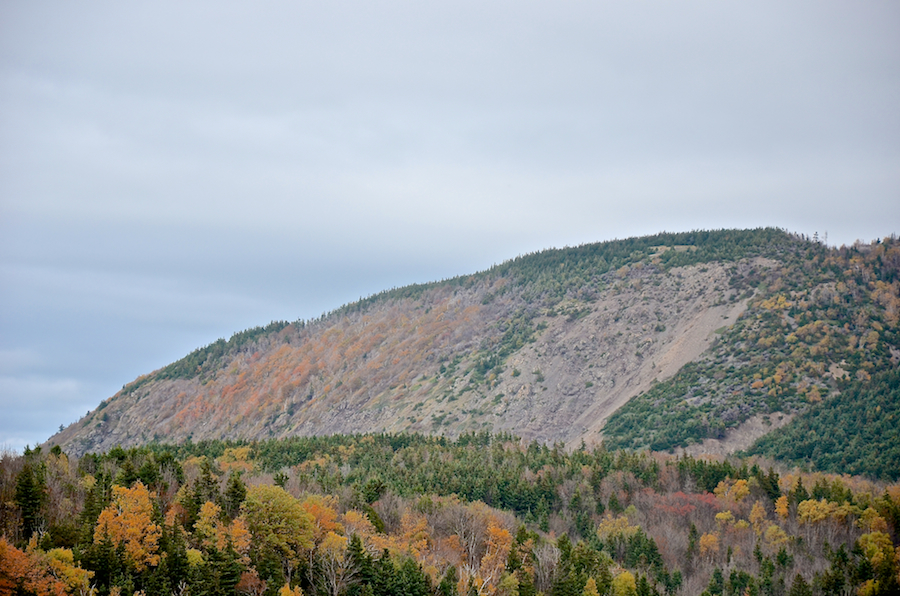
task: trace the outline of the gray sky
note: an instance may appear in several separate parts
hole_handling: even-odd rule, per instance
[[[307,318],[382,289],[469,273],[528,251],[645,234],[706,228],[776,226],[807,234],[827,232],[830,245],[866,241],[900,231],[900,5],[896,2],[495,2],[53,2],[8,0],[0,5],[0,308],[0,444],[15,449],[42,441],[135,378],[220,337],[273,320]]]

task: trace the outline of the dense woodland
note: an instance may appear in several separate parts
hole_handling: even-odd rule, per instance
[[[418,435],[370,435],[296,438],[280,441],[159,444],[70,458],[57,447],[4,455],[0,464],[0,594],[144,595],[460,595],[733,595],[896,594],[900,588],[900,487],[858,477],[792,471],[752,459],[718,460],[581,447],[573,450],[484,433],[462,435],[456,440]]]

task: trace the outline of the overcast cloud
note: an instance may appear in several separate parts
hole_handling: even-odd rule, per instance
[[[0,444],[15,449],[40,442],[134,379],[222,336],[273,320],[308,318],[382,289],[469,273],[529,251],[644,234],[705,228],[774,226],[827,236],[830,245],[872,240],[900,230],[900,5],[896,2],[454,2],[4,2],[0,8],[0,436]]]

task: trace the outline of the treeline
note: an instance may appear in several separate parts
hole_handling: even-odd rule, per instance
[[[508,435],[468,434],[456,440],[412,435],[337,436],[248,443],[216,441],[122,449],[70,459],[58,448],[27,450],[23,456],[5,455],[0,463],[0,594],[95,594],[298,595],[513,595],[526,596],[696,594],[894,594],[898,589],[897,535],[900,530],[900,488],[848,476],[788,473],[748,460],[713,460],[635,453],[523,443]]]

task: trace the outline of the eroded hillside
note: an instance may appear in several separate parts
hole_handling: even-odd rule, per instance
[[[480,274],[388,292],[344,307],[314,322],[274,323],[215,343],[130,384],[86,417],[50,439],[74,454],[157,440],[249,439],[341,433],[416,431],[454,436],[467,431],[508,431],[524,438],[550,442],[597,442],[614,427],[617,439],[640,447],[667,437],[663,449],[723,436],[747,420],[756,436],[770,427],[758,419],[775,411],[789,415],[816,398],[839,390],[833,366],[856,378],[897,362],[898,246],[878,244],[880,270],[858,268],[872,259],[872,250],[857,258],[774,229],[670,234],[539,253],[521,257]],[[686,419],[690,433],[659,434],[667,419],[652,416],[667,411]],[[806,348],[803,373],[787,375],[786,354],[800,358]],[[803,313],[814,300],[835,302],[822,308],[820,324]],[[848,285],[844,269],[854,266],[870,280]],[[849,360],[846,345],[871,350],[873,355]],[[615,427],[604,426],[611,415],[626,404],[638,404],[617,417]],[[637,417],[650,422],[643,434]]]

